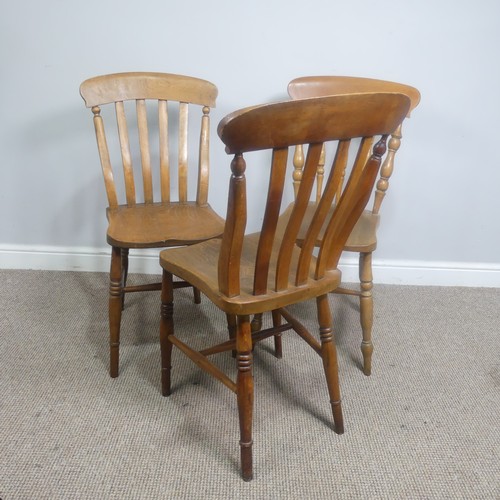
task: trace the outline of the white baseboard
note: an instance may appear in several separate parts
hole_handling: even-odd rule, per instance
[[[374,259],[372,264],[375,283],[410,285],[441,286],[493,287],[500,287],[500,264],[464,262],[444,262],[393,260]],[[71,271],[108,272],[110,263],[110,248],[64,247],[0,245],[0,269],[25,269]],[[157,250],[131,250],[129,259],[131,272],[150,274],[160,274]],[[358,282],[358,263],[356,258],[350,256],[340,259],[344,282]]]
[[[0,245],[0,268],[9,269],[25,269],[67,271],[98,272],[109,272],[111,247],[98,248],[94,247],[64,247],[16,245],[16,246]],[[160,274],[158,257],[159,251],[143,249],[131,251],[129,259],[131,272],[150,274]]]
[[[494,287],[500,289],[500,265],[488,263],[460,262],[419,261],[407,260],[380,260],[373,258],[373,265],[374,283],[389,284],[434,286]],[[343,281],[348,282],[358,282],[358,260],[351,258],[341,258],[341,267],[343,274]]]

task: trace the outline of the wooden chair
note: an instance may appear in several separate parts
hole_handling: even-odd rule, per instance
[[[162,393],[167,396],[171,393],[171,360],[172,346],[176,346],[201,368],[221,382],[236,394],[240,425],[242,478],[249,481],[252,477],[253,347],[256,342],[291,329],[307,342],[322,359],[333,415],[335,433],[343,433],[343,426],[336,354],[328,294],[340,285],[341,277],[337,264],[346,241],[368,200],[386,148],[386,138],[402,120],[409,108],[409,99],[400,93],[370,93],[290,101],[248,108],[229,115],[221,121],[217,130],[229,154],[233,154],[226,224],[222,240],[211,240],[183,249],[173,249],[159,253],[163,276],[160,338],[162,357]],[[173,275],[181,277],[200,289],[211,301],[227,315],[230,339],[200,351],[194,350],[174,334],[173,307]],[[246,162],[242,153],[272,149],[268,193],[261,232],[245,236],[247,206],[245,180]],[[285,226],[279,224],[279,215],[285,184],[292,179],[286,173],[289,146],[309,143],[302,178],[292,213]],[[324,141],[339,141],[333,167],[301,246],[296,243],[308,205]],[[285,307],[309,299],[316,299],[320,338],[319,342]],[[356,145],[350,138],[361,137],[361,151],[372,150],[372,154],[359,156],[330,221],[326,219],[338,188],[344,166]],[[237,377],[235,382],[208,359],[211,354],[236,350]],[[250,315],[272,310],[273,327],[251,334]],[[313,252],[321,231],[323,236],[319,242],[318,257]]]
[[[136,72],[100,76],[84,81],[79,89],[87,107],[92,108],[96,137],[109,205],[107,212],[108,223],[107,240],[112,247],[109,300],[110,356],[110,376],[117,377],[119,370],[119,347],[121,314],[125,293],[161,289],[161,283],[133,286],[127,286],[128,260],[129,249],[144,248],[160,248],[198,243],[222,235],[224,223],[207,202],[209,173],[209,109],[215,106],[217,88],[210,82],[191,77],[169,74]],[[188,138],[192,132],[188,126],[188,113],[194,113],[198,108],[200,117],[196,196],[194,200],[188,185]],[[113,105],[116,118],[113,134],[105,130],[100,106]],[[113,168],[113,151],[121,158],[122,168]],[[156,152],[150,147],[154,133],[159,148]],[[142,177],[142,195],[137,193],[136,181]],[[115,182],[115,177],[123,177],[124,189]],[[171,136],[177,138],[177,152],[172,144]],[[151,106],[156,106],[154,121],[151,115]],[[199,302],[199,292],[195,291],[195,301]],[[189,286],[178,281],[175,286]],[[115,152],[108,144],[115,144]],[[133,122],[137,128],[127,126]],[[178,163],[174,169],[174,157]]]
[[[345,251],[359,253],[359,266],[360,290],[338,287],[334,293],[358,296],[360,300],[360,320],[362,332],[361,350],[363,357],[363,372],[367,375],[371,374],[373,347],[372,338],[373,316],[373,295],[372,252],[377,248],[377,230],[379,223],[379,210],[389,185],[389,180],[393,171],[395,155],[400,146],[402,136],[401,132],[402,122],[392,132],[388,145],[389,150],[381,169],[375,190],[371,209],[364,211],[349,237],[344,248]],[[338,76],[313,76],[294,79],[288,84],[288,93],[292,99],[300,99],[325,96],[369,92],[397,92],[407,95],[411,102],[407,117],[420,102],[420,93],[413,87],[393,82],[365,78]],[[315,204],[319,201],[323,187],[323,181],[325,173],[325,150],[323,150],[317,168],[316,191],[305,219],[305,228],[312,216]],[[297,196],[304,166],[304,156],[302,146],[298,145],[295,150],[293,179],[295,193]],[[255,332],[261,328],[262,321],[260,316],[256,316],[252,323],[252,328]],[[276,356],[281,356],[281,346],[279,336],[276,340]],[[283,216],[286,220],[290,215],[294,205],[290,205]]]

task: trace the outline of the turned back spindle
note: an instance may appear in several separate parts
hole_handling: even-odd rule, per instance
[[[311,76],[298,78],[291,81],[288,86],[288,93],[292,99],[300,99],[333,95],[351,94],[369,92],[395,92],[407,95],[410,100],[410,107],[406,116],[409,117],[411,112],[418,104],[420,100],[420,93],[414,87],[394,82],[366,78],[339,76]],[[400,146],[402,121],[392,132],[388,144],[388,151],[380,172],[380,177],[376,184],[372,213],[378,214],[384,197],[389,185],[389,180],[394,168],[395,155]],[[293,178],[295,195],[297,196],[304,166],[303,145],[297,145],[295,149]],[[325,173],[325,149],[316,167],[316,191],[313,199],[318,203],[323,189],[323,180]],[[336,199],[340,197],[344,183],[343,177],[336,192]],[[364,151],[369,155],[369,147]]]

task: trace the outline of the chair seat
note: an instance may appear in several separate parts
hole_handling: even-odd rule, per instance
[[[357,252],[371,252],[375,250],[377,245],[376,233],[380,217],[370,211],[366,210],[362,214],[353,229],[348,239],[344,248],[346,251]],[[299,244],[304,238],[313,216],[316,209],[316,202],[310,202],[307,208],[304,218],[301,230],[298,237]],[[287,223],[292,211],[294,204],[292,203],[286,209],[280,217],[280,226],[282,227]],[[333,206],[330,210],[326,221],[329,221],[335,207]],[[321,240],[325,227],[323,227],[319,235],[318,240]],[[319,241],[316,243],[319,247]]]
[[[227,297],[219,291],[218,274],[218,263],[221,239],[215,239],[185,248],[163,250],[160,254],[160,263],[165,270],[187,281],[204,293],[215,305],[228,314],[249,315],[272,310],[289,305],[298,301],[303,301],[331,291],[340,285],[341,279],[341,272],[337,269],[327,272],[322,280],[314,281],[314,287],[308,283],[300,286],[289,286],[287,290],[278,292],[274,291],[276,261],[278,256],[278,245],[274,244],[271,260],[268,282],[268,292],[264,295],[253,295],[253,288],[255,272],[255,264],[260,233],[255,233],[244,238],[240,269],[240,294],[234,297]],[[295,270],[301,248],[295,247],[290,268]],[[310,268],[310,275],[313,276],[316,262],[313,257]],[[289,277],[289,282],[293,283],[295,277],[292,273]]]
[[[224,228],[224,220],[208,205],[200,206],[193,202],[174,202],[170,203],[137,204],[132,206],[121,205],[115,208],[108,208],[107,215],[109,223],[107,234],[107,240],[110,245],[123,248],[150,248],[167,247],[181,245],[189,245],[220,236]]]

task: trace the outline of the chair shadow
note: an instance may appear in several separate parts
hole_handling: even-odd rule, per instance
[[[263,374],[268,378],[268,383],[285,397],[288,403],[300,409],[333,430],[334,426],[332,417],[329,418],[325,415],[327,410],[323,411],[320,409],[319,402],[317,407],[313,407],[310,400],[303,399],[297,392],[293,391],[293,386],[290,385],[290,377],[283,378],[279,371],[273,368],[274,363],[284,362],[275,358],[272,348],[269,345],[263,344],[261,346],[257,346],[254,352],[254,365],[255,367],[254,376],[259,376]],[[325,395],[324,402],[326,405],[322,408],[329,408],[329,402],[327,388],[322,365],[321,359],[318,355],[316,362],[319,378],[324,377],[322,381],[325,387]],[[264,351],[272,357],[260,356],[256,349]],[[294,354],[290,352],[290,357]]]
[[[87,311],[88,316],[86,333],[88,341],[104,370],[107,371],[109,366],[109,324],[108,319],[109,273],[97,273],[79,272],[74,275],[86,303],[81,305],[80,311]],[[157,296],[157,315],[152,315],[155,303],[154,297],[144,297],[142,293],[132,294],[127,295],[125,299],[125,306],[122,312],[122,319],[120,335],[120,346],[142,346],[159,341],[159,323],[152,326],[152,317],[158,317],[160,308],[160,293],[156,292],[145,292]],[[139,361],[133,356],[120,356],[120,371],[126,370],[131,364]],[[144,276],[131,275],[131,281],[145,281]],[[145,279],[151,281],[156,281],[158,276],[150,276]]]
[[[334,425],[321,358],[312,349],[308,355],[307,362],[314,364],[314,376],[318,384],[324,384],[324,399],[316,401],[303,396],[290,381],[290,377],[277,367],[276,363],[294,363],[296,353],[285,350],[283,361],[274,357],[272,339],[256,344],[254,351],[254,378],[264,380],[268,390],[280,392],[286,404],[299,409],[334,431]],[[200,349],[217,342],[213,334],[219,335],[219,342],[227,339],[226,316],[202,296],[202,303],[194,306],[191,295],[187,288],[174,292],[180,296],[174,298],[174,314],[176,330],[181,338],[188,337],[187,341],[195,349]],[[172,364],[172,396],[165,400],[170,404],[187,405],[184,398],[175,396],[191,389],[210,392],[210,399],[216,399],[229,413],[235,416],[235,429],[237,429],[236,420],[237,410],[235,398],[229,405],[226,398],[231,397],[219,383],[208,376],[174,348]],[[182,425],[181,433],[193,440],[213,459],[227,466],[228,460],[236,475],[240,473],[239,457],[235,455],[232,440],[228,439],[222,451],[219,435],[211,435],[203,425],[199,423],[198,414],[190,418],[186,418]],[[216,354],[210,359],[231,378],[236,379],[237,369],[236,362],[229,352]],[[154,356],[158,363],[158,371],[145,370],[145,366],[151,366],[155,362],[142,363],[141,374],[151,385],[159,387],[160,371],[160,355],[150,353],[148,358]],[[311,322],[315,317],[315,303],[309,306],[302,307],[300,321]],[[347,349],[342,330],[339,343],[341,349]],[[342,324],[342,307],[337,313],[337,321]],[[287,334],[283,334],[283,342],[286,347]],[[207,325],[201,332],[199,325]],[[191,391],[190,398],[197,399]],[[269,318],[264,317],[264,322],[270,322]],[[196,335],[189,335],[195,330]],[[293,371],[293,366],[287,366]],[[259,411],[256,407],[255,414]]]

